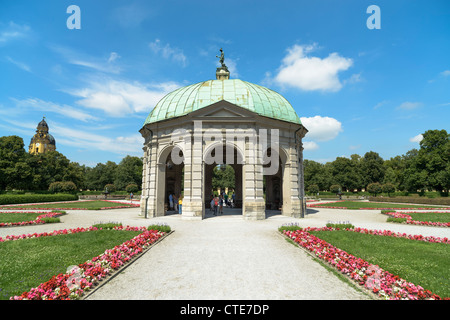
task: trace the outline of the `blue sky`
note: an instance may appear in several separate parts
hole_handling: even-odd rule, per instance
[[[45,116],[59,151],[72,161],[91,166],[111,160],[117,163],[126,155],[141,156],[143,140],[138,132],[150,111],[165,94],[179,87],[215,78],[219,49],[223,48],[232,77],[266,86],[280,93],[291,103],[309,132],[304,141],[304,158],[321,162],[332,161],[337,157],[376,151],[385,159],[404,154],[413,148],[419,148],[420,134],[430,129],[450,129],[450,1],[369,1],[359,0],[337,1],[132,1],[0,0],[0,136],[17,135],[22,137],[27,148],[38,122]],[[77,5],[81,11],[81,29],[68,29],[66,20],[72,15],[66,11],[70,5]],[[366,12],[370,4],[380,7],[381,29],[368,29],[366,21],[372,14]]]

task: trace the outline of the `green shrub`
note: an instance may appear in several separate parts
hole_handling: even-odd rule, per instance
[[[62,192],[65,193],[75,193],[77,192],[77,188],[75,184],[76,183],[74,183],[70,181],[65,181],[63,182],[62,183]]]
[[[390,195],[391,194],[395,192],[395,186],[391,183],[387,183],[382,186],[382,190],[383,192],[388,194],[389,197]]]
[[[39,219],[45,223],[58,223],[60,222],[60,218],[58,217],[46,217]]]
[[[315,195],[319,192],[319,188],[317,184],[313,184],[308,187],[308,191],[314,195]]]
[[[49,191],[53,193],[58,193],[62,192],[63,186],[62,187],[62,182],[58,182],[60,181],[56,182],[52,182],[49,187]]]
[[[279,232],[283,233],[283,231],[291,231],[302,230],[302,229],[298,224],[294,223],[290,224],[288,224],[280,226],[278,229]]]
[[[131,184],[127,185],[125,190],[126,190],[127,193],[135,193],[139,191],[139,189],[137,185],[135,184]]]
[[[336,194],[341,190],[341,186],[336,184],[337,185],[331,185],[330,188],[330,192],[334,193],[335,194]]]
[[[382,187],[380,183],[376,182],[374,183],[370,183],[367,187],[367,191],[370,193],[375,195],[376,198],[376,195],[382,192]]]
[[[171,230],[170,226],[163,224],[162,225],[158,224],[154,224],[149,226],[148,226],[147,230],[156,230],[161,232],[165,232],[167,233],[171,231]]]
[[[116,188],[114,184],[106,184],[105,186],[105,190],[106,190],[110,193],[117,191],[116,190]]]
[[[94,224],[93,227],[100,229],[113,229],[115,227],[121,227],[122,225],[121,223],[111,222],[107,223],[102,223]]]
[[[73,194],[6,194],[4,195],[0,195],[0,205],[15,204],[33,203],[52,202],[67,201],[71,201],[78,200],[78,196]]]
[[[353,229],[354,227],[355,226],[349,223],[327,223],[326,226],[330,228],[341,229]]]
[[[407,221],[407,218],[400,218],[388,217],[387,220],[387,222],[389,222],[402,223]]]

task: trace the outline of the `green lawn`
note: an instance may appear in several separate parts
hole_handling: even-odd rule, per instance
[[[93,258],[104,252],[106,249],[110,249],[132,238],[140,233],[140,231],[124,231],[98,230],[96,231],[84,232],[73,234],[52,236],[4,242],[0,243],[0,300],[9,299],[10,296],[19,295],[43,282],[47,281],[54,275],[61,273],[66,273],[68,267],[72,265],[77,265]]]
[[[322,207],[320,206],[329,207],[333,206],[338,207],[344,207],[348,209],[372,208],[428,208],[438,208],[440,207],[425,205],[415,205],[405,204],[383,203],[369,202],[349,201],[341,201],[343,202],[338,202],[319,204],[312,206],[315,207]]]
[[[51,208],[70,209],[77,208],[94,210],[99,209],[105,207],[109,207],[111,208],[124,206],[129,207],[133,207],[128,203],[121,203],[111,202],[99,200],[94,200],[90,201],[77,201],[61,203],[48,203],[29,205],[11,206],[5,207],[1,207],[1,209],[26,209],[47,208]]]
[[[310,231],[311,234],[315,235],[333,245],[355,256],[377,265],[395,275],[397,275],[406,280],[429,290],[443,298],[450,297],[450,245],[441,243],[431,243],[400,238],[396,238],[385,236],[369,235],[346,231]]]
[[[407,214],[411,216],[413,220],[431,222],[437,222],[446,223],[450,222],[450,213],[434,212],[417,212],[413,213],[409,212],[405,214]]]
[[[0,213],[0,223],[11,223],[28,221],[32,221],[36,219],[39,215],[42,215],[42,213],[33,213],[23,212],[25,213],[19,212],[8,212],[4,213]]]

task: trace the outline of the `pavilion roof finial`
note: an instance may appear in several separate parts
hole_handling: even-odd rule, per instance
[[[219,58],[219,61],[221,65],[221,67],[217,68],[216,72],[216,76],[217,80],[228,80],[230,75],[230,73],[225,63],[224,62],[225,59],[223,50],[224,49],[220,48],[221,55],[215,57]]]

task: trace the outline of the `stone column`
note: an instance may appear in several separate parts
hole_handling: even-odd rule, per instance
[[[184,154],[185,164],[185,171],[184,194],[182,212],[182,218],[189,220],[200,220],[204,218],[204,213],[203,184],[204,180],[203,173],[203,154],[202,149],[203,147],[201,137],[195,135],[200,134],[200,133],[193,131],[192,134],[192,145],[186,144],[186,149]]]

